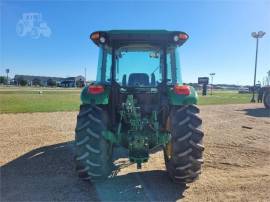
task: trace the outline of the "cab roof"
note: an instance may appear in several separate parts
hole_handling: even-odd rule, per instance
[[[111,30],[107,31],[98,31],[94,32],[90,35],[90,39],[98,46],[106,45],[109,46],[120,46],[134,44],[139,44],[162,45],[174,45],[181,46],[189,37],[186,32],[179,31],[157,30]]]

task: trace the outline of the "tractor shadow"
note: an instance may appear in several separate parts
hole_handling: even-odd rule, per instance
[[[66,142],[64,143],[47,146],[35,149],[6,164],[1,167],[1,201],[76,201],[99,201],[93,185],[78,179],[73,162],[73,142]]]
[[[270,118],[270,110],[265,108],[251,108],[247,109],[237,110],[238,111],[244,111],[246,115],[256,117],[266,117]]]
[[[96,190],[102,201],[176,201],[182,198],[184,198],[183,194],[187,187],[186,185],[174,184],[169,178],[166,172],[162,170],[155,170],[151,171],[134,172],[114,177],[110,179],[105,182],[100,183],[96,183]]]
[[[74,153],[73,142],[67,142],[43,147],[33,150],[6,164],[1,167],[1,201],[154,201],[175,201],[183,198],[183,193],[186,189],[186,185],[173,184],[165,171],[158,170],[135,173],[129,173],[125,175],[116,176],[106,181],[93,184],[79,179],[75,171],[74,160]]]

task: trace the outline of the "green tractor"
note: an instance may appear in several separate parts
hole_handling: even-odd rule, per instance
[[[138,169],[148,161],[150,153],[162,147],[164,153],[164,158],[167,171],[172,180],[177,183],[190,183],[197,179],[201,171],[203,148],[202,142],[204,134],[201,129],[202,121],[198,116],[199,110],[196,105],[198,98],[197,94],[193,87],[183,84],[180,71],[178,48],[189,38],[186,33],[178,31],[154,30],[112,30],[93,32],[90,36],[91,40],[99,47],[99,56],[96,81],[83,89],[81,93],[81,102],[80,111],[77,118],[75,145],[76,170],[81,178],[93,181],[104,180],[111,176],[115,168],[113,161],[113,152],[115,147],[124,147],[128,152],[129,162],[137,164]]]

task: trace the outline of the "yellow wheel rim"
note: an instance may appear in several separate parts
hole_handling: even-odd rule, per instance
[[[167,144],[166,144],[165,148],[165,152],[168,159],[171,159],[173,148],[172,150],[172,145],[171,141]],[[171,131],[170,128],[170,123],[171,125],[170,121],[170,117],[169,116],[166,122],[166,129],[167,131]]]
[[[166,146],[165,148],[166,156],[169,158],[167,159],[171,159],[172,153],[172,145],[170,141]]]

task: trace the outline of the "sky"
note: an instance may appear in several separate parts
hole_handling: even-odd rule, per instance
[[[216,73],[214,83],[249,85],[253,85],[256,40],[251,37],[251,32],[263,30],[266,34],[259,42],[257,80],[261,81],[270,69],[270,1],[173,1],[103,1],[39,1],[35,0],[29,1],[22,1],[0,0],[1,18],[1,26],[0,75],[4,75],[6,67],[10,69],[10,75],[20,74],[64,77],[69,76],[84,75],[84,69],[87,69],[87,80],[94,80],[96,76],[96,70],[98,59],[98,49],[89,39],[90,33],[97,30],[126,29],[162,29],[183,31],[189,34],[190,38],[180,49],[180,57],[183,80],[185,82],[196,82],[199,76],[208,76],[212,72]],[[27,20],[23,20],[23,15],[28,16],[36,12],[42,16],[42,20],[36,20],[34,24]]]

